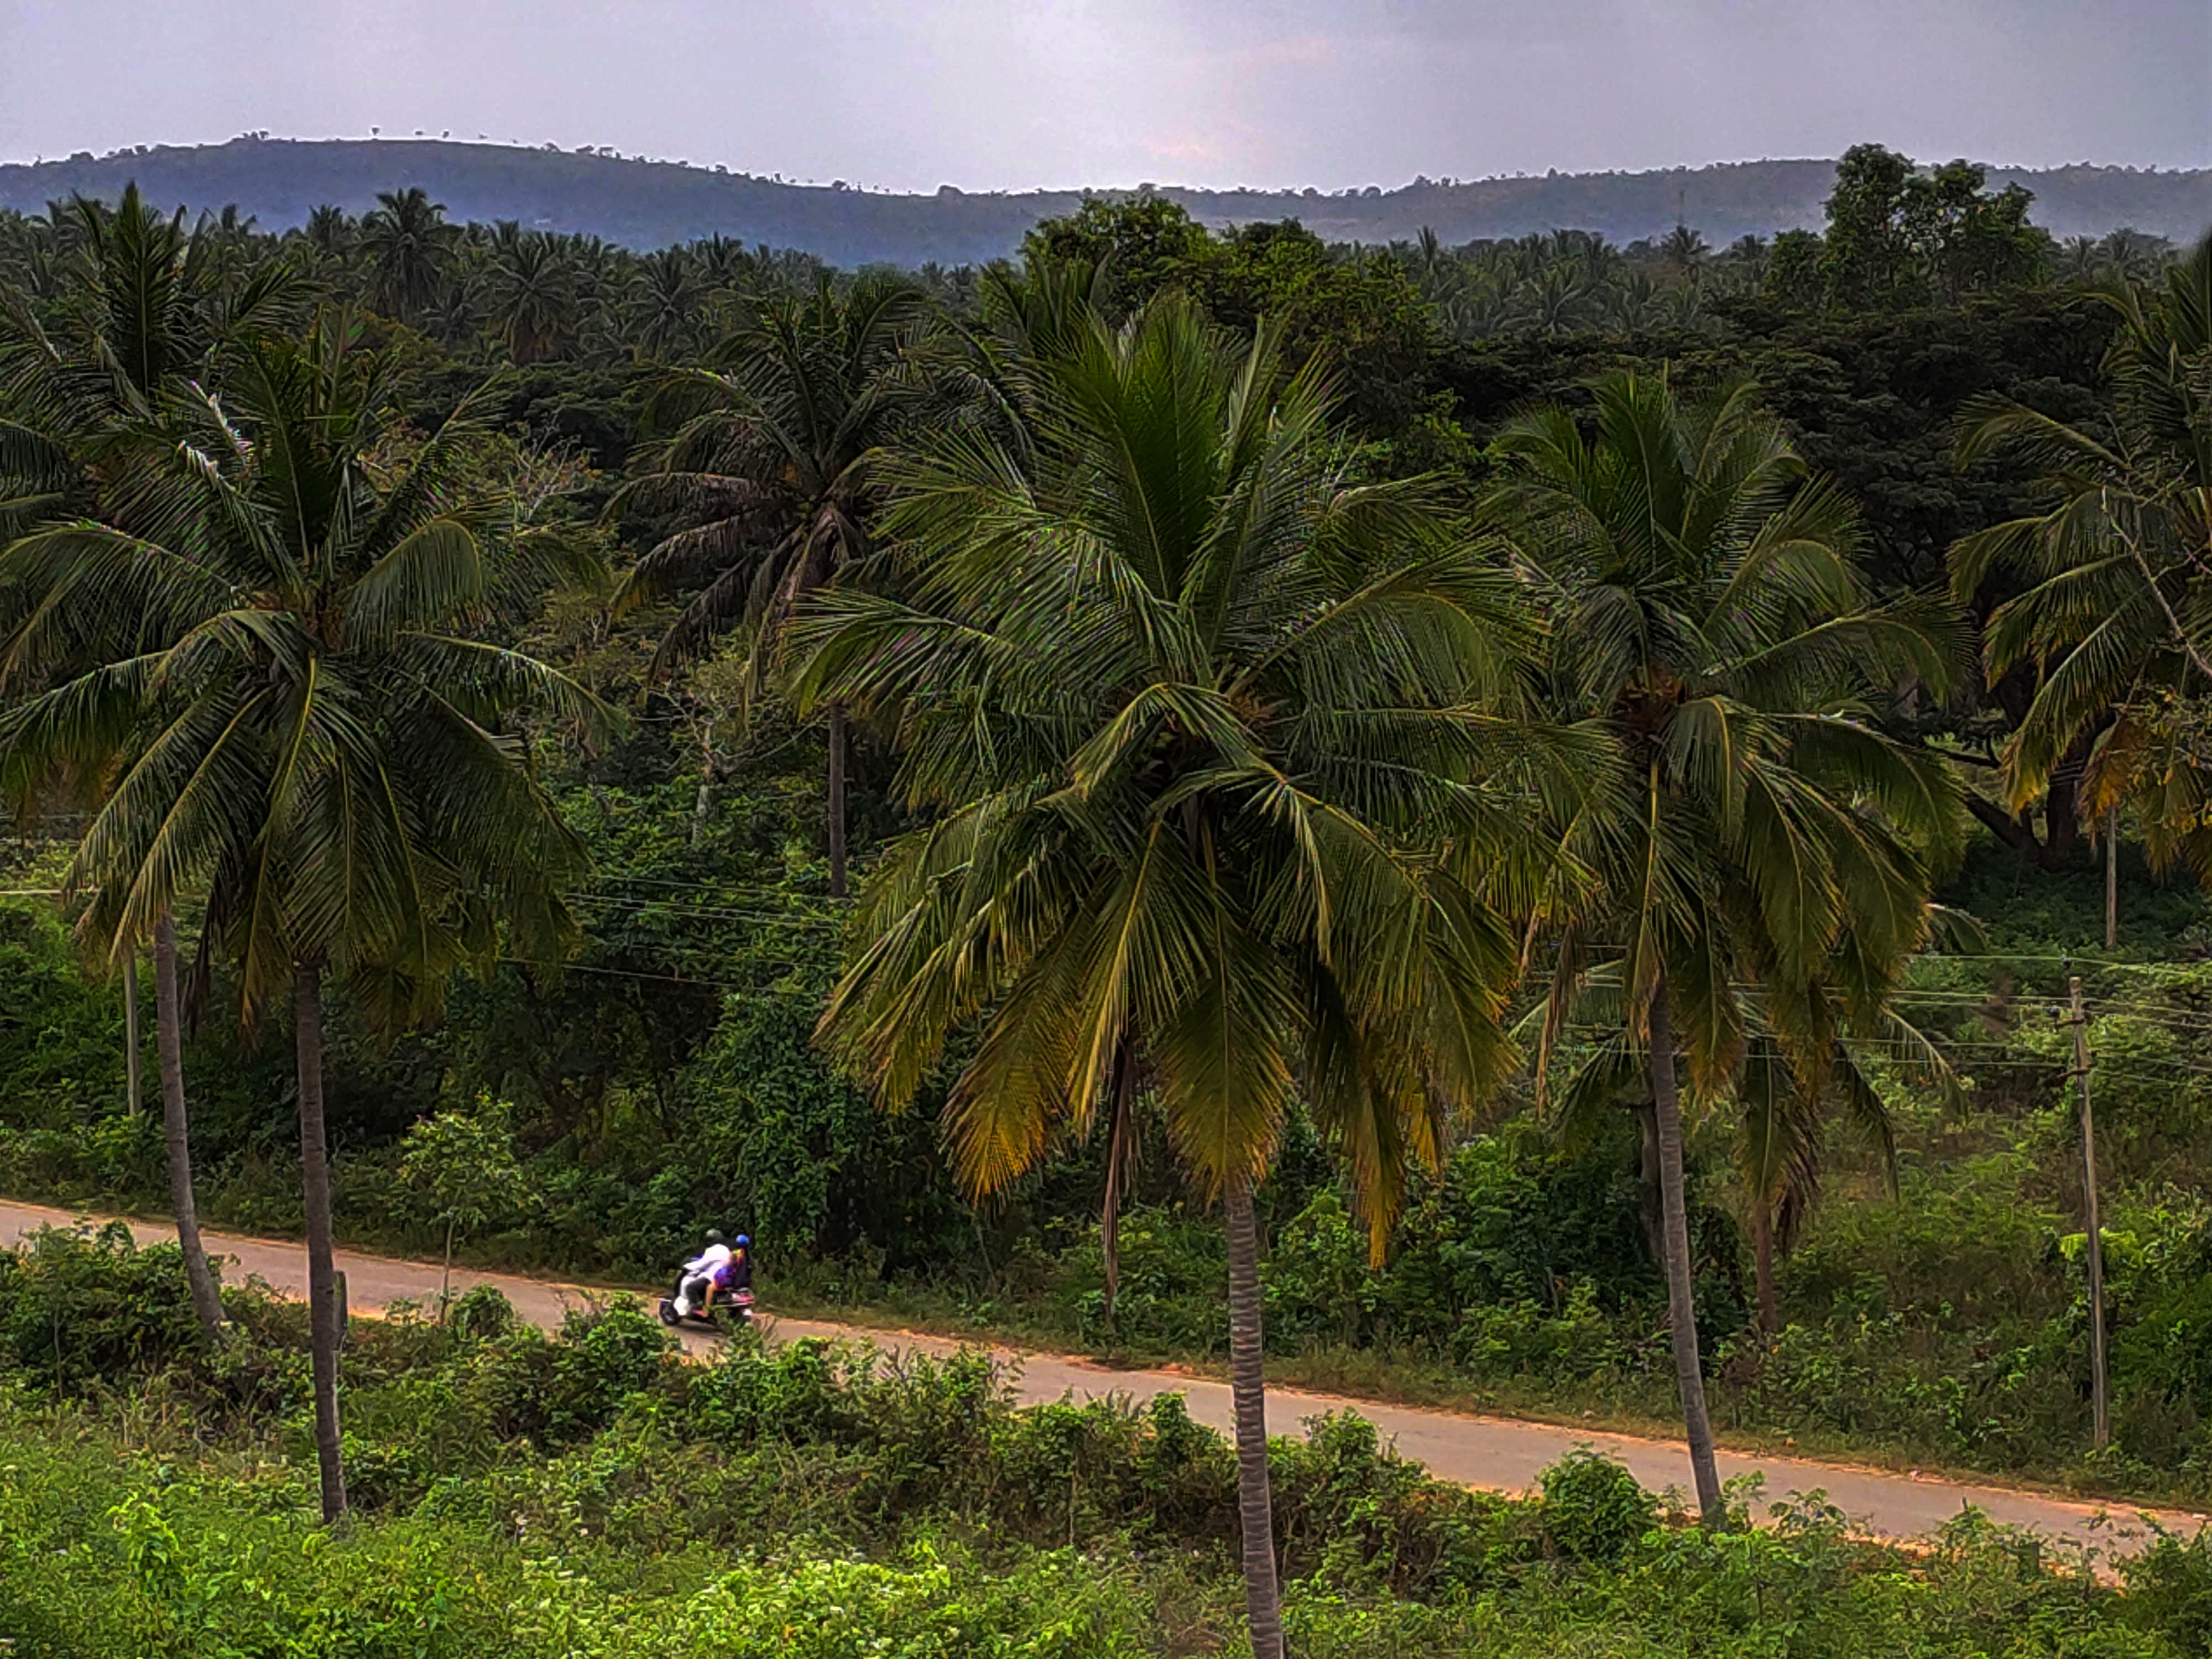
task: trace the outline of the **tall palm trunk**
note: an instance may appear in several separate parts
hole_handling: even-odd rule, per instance
[[[128,1116],[135,1121],[143,1109],[143,1037],[141,1027],[138,952],[134,943],[125,969],[125,981],[126,1093]]]
[[[701,774],[695,797],[690,844],[696,848],[702,843],[710,821],[714,789],[720,776],[720,765],[711,738],[711,727],[702,725],[700,740]]]
[[[341,1462],[337,1386],[339,1338],[330,1184],[324,1110],[319,966],[301,964],[295,969],[294,1003],[303,1185],[307,1241],[311,1350],[316,1440],[322,1512],[326,1523],[339,1519],[348,1507]]]
[[[1254,1659],[1284,1659],[1285,1649],[1272,1522],[1272,1498],[1267,1455],[1261,1313],[1256,1224],[1249,1177],[1239,1176],[1231,1179],[1225,1194],[1232,1391],[1238,1478],[1243,1565]]]
[[[1129,1172],[1136,1157],[1135,1133],[1133,1116],[1136,1055],[1129,1038],[1125,1035],[1117,1053],[1113,1086],[1112,1119],[1109,1126],[1108,1164],[1102,1206],[1102,1251],[1104,1280],[1104,1318],[1109,1331],[1115,1328],[1119,1280],[1118,1221]]]
[[[1725,1518],[1704,1389],[1694,1311],[1692,1264],[1686,1220],[1684,1148],[1667,984],[1663,973],[1651,1000],[1650,1014],[1650,1063],[1657,1130],[1662,1211],[1663,1258],[1668,1291],[1672,1348],[1697,1494],[1703,1520],[1707,1526],[1719,1526]]]
[[[1779,1328],[1778,1307],[1773,1270],[1773,1206],[1771,1200],[1761,1194],[1753,1200],[1752,1212],[1759,1322],[1761,1333],[1771,1339]]]
[[[159,1077],[162,1104],[170,1199],[195,1314],[204,1340],[211,1345],[220,1339],[223,1314],[218,1290],[202,1243],[198,1221],[181,1057],[181,1019],[174,920],[165,915],[156,925],[154,942]]]
[[[459,1212],[449,1213],[445,1239],[444,1255],[439,1304],[441,1325],[447,1323],[451,1304],[450,1288],[450,1275]]]
[[[848,891],[846,824],[847,722],[842,704],[833,701],[829,706],[829,754],[827,805],[830,896],[843,898]]]

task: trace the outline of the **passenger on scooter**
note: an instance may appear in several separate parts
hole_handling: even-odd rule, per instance
[[[714,1242],[709,1243],[701,1255],[685,1262],[675,1300],[675,1310],[679,1316],[688,1316],[695,1306],[703,1306],[702,1297],[711,1297],[715,1273],[726,1267],[732,1256],[728,1246],[720,1242],[719,1236],[710,1235]]]
[[[750,1290],[752,1279],[749,1236],[739,1235],[720,1263],[708,1273],[701,1311],[702,1315],[711,1315],[717,1291],[733,1292]]]

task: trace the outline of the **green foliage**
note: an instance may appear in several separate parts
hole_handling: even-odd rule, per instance
[[[1030,262],[1079,263],[1103,274],[1108,284],[1109,308],[1118,316],[1127,316],[1166,288],[1180,283],[1212,246],[1211,235],[1182,206],[1164,196],[1142,194],[1123,200],[1087,197],[1073,212],[1036,223],[1024,237],[1022,254]]]
[[[410,1513],[364,1521],[335,1537],[303,1522],[297,1480],[266,1466],[237,1471],[119,1458],[101,1441],[44,1437],[12,1401],[0,1434],[0,1618],[23,1652],[45,1659],[124,1659],[141,1654],[406,1655],[450,1659],[494,1650],[526,1658],[677,1659],[798,1654],[817,1659],[935,1659],[955,1653],[1081,1659],[1238,1650],[1218,1561],[1089,1531],[1040,1549],[983,1546],[944,1530],[871,1557],[778,1530],[756,1532],[734,1551],[681,1535],[647,1543],[588,1504],[544,1510],[520,1495],[514,1470],[471,1483],[492,1502],[479,1514],[451,1486]],[[1335,1561],[1302,1577],[1285,1601],[1297,1652],[1359,1659],[1414,1651],[1480,1651],[1516,1659],[1583,1649],[1643,1656],[1692,1650],[1733,1659],[1781,1651],[1824,1659],[1869,1652],[1945,1659],[1994,1652],[2074,1659],[2181,1659],[2203,1631],[2203,1548],[2172,1541],[2130,1569],[2125,1597],[1973,1518],[1954,1525],[1926,1559],[1893,1556],[1849,1540],[1833,1511],[1793,1510],[1778,1530],[1721,1536],[1654,1529],[1632,1536],[1593,1484],[1594,1512],[1620,1523],[1566,1576],[1546,1560],[1536,1516],[1555,1520],[1549,1500],[1466,1547],[1486,1568],[1479,1595],[1449,1593],[1462,1573],[1408,1596],[1361,1574],[1361,1552],[1394,1541],[1339,1525]],[[600,1477],[629,1481],[631,1508],[647,1505],[643,1446],[617,1450]]]
[[[1379,435],[1402,433],[1422,406],[1436,350],[1437,328],[1421,295],[1396,258],[1374,254],[1342,255],[1295,221],[1243,225],[1211,245],[1204,259],[1187,262],[1182,281],[1213,319],[1249,331],[1264,320],[1280,328],[1285,354],[1295,366],[1317,361],[1342,396],[1345,418],[1360,433]]]
[[[1657,1504],[1622,1465],[1586,1449],[1577,1449],[1541,1473],[1541,1512],[1547,1539],[1569,1559],[1595,1565],[1616,1565],[1658,1524]]]
[[[88,982],[61,922],[50,906],[32,900],[0,898],[0,1075],[7,1080],[9,1143],[22,1133],[72,1129],[94,1108],[111,1108],[119,1097],[125,1053],[122,1003],[118,989]]]
[[[608,1428],[633,1398],[668,1380],[677,1352],[675,1342],[656,1320],[636,1302],[626,1298],[605,1307],[570,1312],[558,1334],[550,1337],[532,1327],[512,1326],[490,1337],[471,1360],[467,1390],[482,1409],[490,1431],[501,1439],[521,1438],[550,1449],[574,1445]]]
[[[1182,1187],[1156,1128],[1123,1194],[1119,1297],[1109,1328],[1097,1216],[1109,1162],[1097,1145],[1049,1146],[1024,1182],[980,1208],[953,1182],[937,1120],[958,1045],[902,1118],[875,1115],[811,1045],[847,916],[824,893],[822,729],[768,694],[748,636],[686,674],[647,675],[676,612],[653,604],[618,615],[597,578],[466,608],[452,626],[471,643],[515,647],[639,715],[632,733],[585,756],[557,720],[520,714],[501,729],[594,868],[568,892],[586,935],[572,972],[473,955],[483,976],[438,977],[449,1017],[438,1030],[376,1031],[350,1006],[330,1018],[329,1098],[340,1224],[353,1243],[434,1249],[450,1212],[407,1184],[409,1126],[464,1121],[481,1092],[506,1102],[529,1204],[462,1224],[483,1261],[655,1281],[710,1222],[763,1236],[770,1291],[907,1309],[1127,1354],[1219,1358],[1226,1272],[1218,1220]],[[2023,223],[2024,199],[1958,167],[1922,171],[1869,149],[1846,168],[1737,169],[1728,185],[1767,204],[1741,225],[1698,205],[1710,180],[1510,181],[1540,225],[1605,222],[1603,204],[1641,191],[1634,219],[1703,227],[1624,247],[1589,229],[1463,242],[1476,186],[1422,185],[1384,196],[1005,202],[947,195],[933,208],[1003,249],[1036,208],[1033,252],[1107,262],[1117,311],[1172,287],[1232,336],[1270,320],[1287,362],[1328,375],[1358,436],[1389,440],[1345,459],[1348,483],[1443,470],[1459,487],[1497,481],[1501,428],[1533,404],[1560,404],[1587,434],[1598,379],[1629,368],[1692,393],[1748,375],[1802,456],[1856,503],[1868,592],[1884,602],[1935,583],[1952,542],[2039,510],[2030,451],[1955,464],[1960,411],[1992,393],[2093,436],[2121,416],[2155,486],[2190,426],[2188,371],[2160,381],[2170,247],[2125,234],[2059,250]],[[2163,969],[2091,970],[2091,1040],[2106,1180],[2119,1450],[2085,1465],[2087,1342],[2067,1036],[2043,1012],[2063,984],[2057,963],[1921,963],[1911,1010],[1975,1085],[1949,1107],[1877,1065],[1903,1152],[1898,1201],[1856,1146],[1830,1146],[1822,1206],[1780,1272],[1784,1329],[1771,1346],[1746,1334],[1740,1208],[1709,1126],[1692,1186],[1700,1337],[1724,1424],[2144,1492],[2211,1491],[2201,1188],[2210,1170],[2203,902],[2150,877],[2130,813],[2120,872],[2123,951]],[[660,459],[633,446],[678,410],[653,398],[744,317],[811,326],[872,291],[916,295],[896,371],[935,373],[958,354],[940,324],[998,325],[976,270],[931,269],[872,289],[816,259],[710,240],[644,256],[582,239],[443,222],[431,192],[398,193],[366,222],[331,207],[298,234],[84,204],[0,223],[9,512],[98,514],[125,504],[118,434],[191,379],[240,415],[246,336],[288,327],[311,298],[367,307],[353,356],[380,360],[383,408],[362,468],[378,491],[404,491],[442,464],[446,505],[526,496],[570,547],[630,557],[688,521],[671,502],[590,522]],[[1663,1314],[1632,1137],[1561,1150],[1509,1129],[1457,1142],[1437,1176],[1413,1179],[1384,1265],[1297,1101],[1268,1184],[1267,1342],[1278,1359],[1564,1412],[1661,1412]],[[146,1212],[166,1203],[158,1126],[123,1115],[119,995],[83,968],[66,914],[0,898],[0,1191]],[[395,1510],[501,1455],[502,1432],[574,1455],[668,1409],[633,1327],[568,1370],[475,1294],[428,1340],[477,1356],[479,1389],[376,1391],[386,1330],[356,1331],[347,1386],[374,1419],[348,1444],[375,1504]],[[261,1231],[296,1231],[302,1219],[286,1018],[274,1008],[256,1042],[211,1023],[185,1045],[205,1218]],[[300,1396],[289,1360],[237,1358],[222,1377],[168,1370],[159,1319],[123,1307],[159,1256],[125,1267],[52,1254],[7,1303],[26,1366],[43,1352],[75,1389],[94,1364],[52,1340],[55,1282],[113,1291],[83,1322],[108,1388],[225,1425]],[[1990,924],[1992,950],[2049,959],[2101,939],[2101,884],[2067,864],[2075,800],[2057,787],[2009,819],[2047,872],[1985,846],[1947,896]],[[699,515],[729,538],[732,617],[765,618],[790,527],[868,504],[848,444],[764,518]],[[1970,756],[1996,753],[2029,704],[2032,664],[1994,686],[1882,706],[1886,732]],[[854,732],[848,809],[860,865],[907,827],[884,724]],[[1127,1444],[1066,1418],[1009,1447],[1044,1492],[1073,1468],[1081,1493]],[[696,433],[717,489],[777,471],[726,437],[762,404],[758,365],[722,356],[722,418]],[[618,168],[632,241],[665,235],[658,170],[594,156],[497,159],[568,183]],[[2034,184],[2054,224],[2083,188],[2144,204],[2184,183],[2092,170]],[[2192,702],[2150,706],[2144,731],[2186,758]],[[67,859],[36,843],[2,885],[56,887]],[[1799,219],[1836,185],[1830,234],[1731,237]],[[2166,289],[2086,303],[2082,284],[2124,276]],[[574,1476],[574,1491],[623,1493],[629,1465]],[[804,1501],[835,1508],[848,1471],[823,1468]],[[228,444],[203,407],[191,434],[227,468]],[[840,210],[910,214],[912,206],[835,191]],[[1067,1516],[1042,1498],[1024,1524],[1048,1539]],[[671,594],[704,593],[714,571],[672,572]],[[220,1004],[240,988],[219,958],[204,988]],[[902,572],[865,560],[854,577],[894,590]],[[179,918],[189,949],[204,918],[193,888]],[[2141,585],[2100,614],[2140,622]],[[465,444],[424,439],[462,408]],[[440,1424],[429,1451],[387,1425]],[[280,1336],[282,1313],[239,1305]]]
[[[1921,305],[1937,296],[1952,301],[1973,290],[2033,281],[2041,264],[2041,240],[2027,223],[2031,193],[2014,184],[1992,194],[1984,190],[1985,170],[1962,160],[1923,172],[1909,159],[1875,144],[1852,146],[1838,164],[1835,190],[1826,203],[1826,227],[1819,264],[1824,301],[1833,308],[1864,310]],[[1802,281],[1794,264],[1781,281],[1795,289]]]
[[[473,1230],[516,1214],[528,1200],[529,1188],[515,1159],[508,1123],[512,1106],[480,1092],[471,1113],[444,1111],[418,1121],[400,1140],[399,1176],[427,1205],[432,1221],[451,1236],[459,1229]]]
[[[2166,1632],[2182,1651],[2212,1652],[2212,1530],[2199,1530],[2193,1537],[2179,1537],[2160,1528],[2152,1547],[2122,1565],[2129,1595],[2129,1621],[2145,1632]]]
[[[172,1244],[139,1250],[125,1225],[112,1222],[91,1237],[49,1228],[37,1232],[21,1251],[0,1255],[0,1342],[15,1365],[50,1383],[74,1376],[77,1382],[160,1370],[189,1352],[198,1339],[181,1257]]]
[[[939,1259],[960,1249],[969,1221],[950,1191],[934,1127],[923,1112],[886,1117],[862,1093],[823,1067],[810,1041],[823,990],[817,979],[728,1000],[714,1036],[688,1076],[696,1126],[689,1144],[718,1177],[702,1197],[703,1212],[724,1218],[787,1257],[833,1256],[868,1246],[882,1251],[886,1271]]]
[[[875,1352],[805,1341],[771,1352],[740,1339],[712,1366],[671,1366],[658,1328],[634,1309],[584,1315],[552,1336],[473,1336],[471,1322],[367,1324],[349,1352],[349,1467],[361,1516],[335,1534],[313,1523],[311,1458],[296,1424],[304,1394],[258,1395],[220,1418],[145,1407],[148,1398],[198,1399],[225,1366],[282,1371],[301,1358],[299,1310],[234,1291],[234,1352],[216,1355],[190,1338],[111,1359],[132,1390],[0,1354],[0,1627],[39,1659],[178,1655],[623,1656],[1061,1656],[1233,1653],[1234,1458],[1170,1395],[1137,1412],[1110,1401],[1015,1409],[983,1355],[893,1366]],[[1720,1536],[1670,1528],[1620,1467],[1582,1453],[1543,1473],[1540,1499],[1521,1503],[1443,1486],[1379,1445],[1373,1426],[1346,1414],[1271,1447],[1291,1631],[1302,1652],[1373,1659],[1415,1649],[1535,1656],[1604,1641],[1607,1651],[1815,1655],[2183,1656],[2204,1636],[2205,1545],[2169,1538],[2126,1567],[2128,1594],[1969,1515],[1917,1559],[1855,1541],[1818,1498],[1781,1510],[1776,1528]],[[148,1264],[110,1241],[52,1237],[30,1252],[47,1299],[75,1324]],[[0,1276],[0,1311],[23,1281]]]

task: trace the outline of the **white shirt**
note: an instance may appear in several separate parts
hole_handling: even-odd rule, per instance
[[[688,1261],[685,1265],[685,1273],[694,1275],[707,1273],[731,1259],[732,1252],[726,1244],[709,1245],[702,1255]]]

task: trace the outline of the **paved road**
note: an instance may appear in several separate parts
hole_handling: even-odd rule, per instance
[[[1530,1488],[1539,1471],[1580,1443],[1621,1460],[1650,1490],[1692,1486],[1686,1449],[1681,1443],[1275,1389],[1267,1396],[1271,1432],[1296,1433],[1304,1419],[1327,1411],[1354,1408],[1436,1476],[1478,1488],[1511,1492]],[[1723,1479],[1756,1469],[1764,1472],[1770,1497],[1819,1490],[1870,1533],[1905,1539],[1929,1534],[1966,1504],[1978,1505],[1996,1520],[2118,1548],[2144,1534],[2134,1510],[2117,1512],[2105,1526],[2102,1508],[2012,1489],[1974,1486],[1872,1469],[1723,1452],[1719,1459]],[[1164,1392],[1185,1394],[1192,1417],[1228,1433],[1232,1421],[1227,1384],[1170,1372],[1118,1370],[1075,1358],[999,1348],[994,1357],[1018,1370],[1018,1395],[1027,1403],[1122,1394],[1140,1401]],[[341,1251],[336,1259],[356,1310],[435,1298],[440,1265]],[[226,1271],[233,1280],[256,1274],[281,1293],[302,1295],[306,1280],[305,1253],[299,1243],[204,1234],[209,1251],[233,1258]],[[496,1285],[526,1320],[549,1328],[597,1290],[546,1280],[456,1269],[456,1289],[487,1283]],[[783,1319],[773,1322],[774,1340],[814,1335],[872,1340],[886,1346],[944,1356],[961,1346],[945,1339]],[[41,1226],[70,1224],[76,1218],[60,1210],[0,1201],[0,1249]],[[133,1233],[148,1242],[174,1237],[162,1223],[133,1222]],[[2161,1512],[2163,1524],[2192,1532],[2205,1517]],[[705,1346],[708,1339],[693,1334],[686,1341]]]

